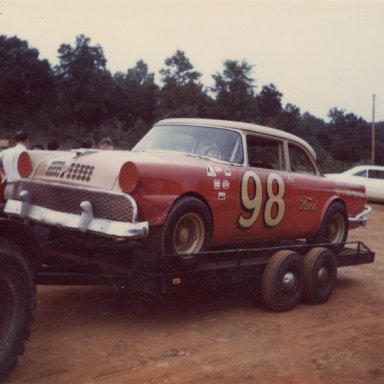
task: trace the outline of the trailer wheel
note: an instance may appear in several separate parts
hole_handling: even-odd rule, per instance
[[[335,254],[331,250],[324,248],[318,247],[310,250],[304,257],[304,297],[306,301],[312,304],[321,304],[326,302],[332,293],[336,279],[337,273],[337,262]]]
[[[16,245],[8,240],[0,239],[0,382],[4,379],[11,369],[15,366],[18,357],[24,350],[25,341],[29,338],[30,327],[33,321],[33,316],[36,300],[36,288],[34,280],[34,276],[30,262],[25,256],[22,250]]]
[[[342,203],[338,202],[334,202],[327,210],[320,228],[318,232],[307,242],[312,243],[320,243],[339,244],[341,245],[335,249],[338,251],[342,249],[346,241],[348,233],[348,219],[347,212],[345,207]]]
[[[199,199],[192,197],[185,197],[177,201],[170,211],[163,228],[162,245],[164,254],[169,254],[186,255],[176,259],[179,266],[190,268],[196,266],[197,260],[192,254],[205,251],[209,249],[213,225],[210,212],[206,205]]]
[[[301,298],[303,283],[303,261],[301,256],[295,252],[287,250],[283,250],[275,253],[268,262],[262,277],[262,297],[266,306],[273,311],[278,312],[291,310]]]

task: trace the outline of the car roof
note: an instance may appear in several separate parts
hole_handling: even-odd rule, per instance
[[[227,128],[247,132],[258,133],[298,143],[305,147],[316,160],[316,153],[310,144],[309,144],[304,140],[297,136],[281,130],[277,129],[249,123],[224,120],[211,119],[193,118],[172,118],[159,121],[154,125],[195,125],[209,127]]]
[[[342,173],[348,173],[348,174],[361,171],[370,170],[380,170],[384,171],[384,166],[370,165],[359,165],[345,171]]]

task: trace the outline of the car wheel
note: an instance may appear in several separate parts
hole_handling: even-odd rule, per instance
[[[177,259],[185,266],[196,264],[196,259],[192,254],[205,251],[209,249],[213,226],[210,212],[206,205],[199,199],[192,197],[184,197],[177,201],[171,209],[168,215],[163,228],[162,245],[164,254],[169,254],[186,255]]]
[[[268,262],[262,277],[262,297],[265,305],[273,311],[278,312],[286,311],[292,309],[300,299],[303,286],[303,263],[302,256],[295,252],[287,250],[283,250],[275,253]]]
[[[0,239],[0,343],[0,382],[4,379],[10,370],[15,366],[18,356],[23,352],[25,341],[29,338],[30,327],[33,321],[33,316],[36,300],[36,288],[34,280],[34,276],[31,265],[20,248],[8,240]]]
[[[321,226],[318,232],[313,237],[308,240],[309,243],[321,243],[338,244],[341,245],[335,249],[337,250],[341,250],[346,242],[348,234],[348,219],[347,212],[345,206],[341,203],[335,202],[327,210]]]
[[[324,248],[318,247],[310,250],[304,257],[304,297],[306,301],[312,304],[321,304],[326,302],[332,294],[337,274],[337,262],[335,254],[331,250]]]

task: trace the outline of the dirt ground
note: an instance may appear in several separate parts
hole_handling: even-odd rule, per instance
[[[329,301],[322,305],[316,306],[300,303],[291,311],[283,313],[271,313],[264,308],[258,295],[253,290],[242,288],[192,293],[159,301],[143,295],[124,294],[108,287],[67,287],[39,286],[37,311],[30,341],[16,368],[9,378],[8,383],[150,383],[160,384],[217,383],[223,384],[270,383],[384,383],[384,205],[373,205],[368,226],[351,231],[349,240],[363,240],[376,254],[376,263],[339,269],[336,287]]]

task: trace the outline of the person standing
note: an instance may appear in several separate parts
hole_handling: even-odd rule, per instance
[[[11,147],[1,152],[0,153],[0,160],[1,184],[6,183],[4,194],[6,200],[12,196],[13,188],[14,185],[21,177],[18,171],[18,160],[21,153],[27,150],[27,147],[29,142],[29,138],[27,132],[21,131],[23,132],[17,132],[15,136],[15,141],[16,143],[14,147]]]
[[[99,143],[99,149],[106,150],[110,150],[114,149],[113,143],[111,138],[107,137],[101,139]]]

